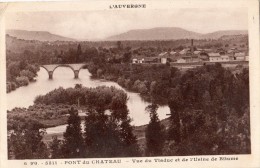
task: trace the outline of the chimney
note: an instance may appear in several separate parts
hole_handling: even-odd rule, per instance
[[[191,54],[193,55],[194,52],[193,39],[191,39]]]

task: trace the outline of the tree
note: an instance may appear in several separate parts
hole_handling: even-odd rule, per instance
[[[162,155],[162,151],[165,139],[164,130],[165,130],[164,126],[160,124],[160,121],[159,121],[157,112],[158,106],[159,105],[153,104],[146,106],[146,112],[147,110],[150,114],[150,121],[145,131],[146,143],[146,155],[149,156],[158,156]]]
[[[80,60],[80,56],[82,55],[82,51],[81,46],[82,45],[78,44],[76,56],[76,61],[74,62],[79,62]]]
[[[52,139],[52,141],[49,146],[50,146],[51,158],[55,159],[60,158],[62,158],[63,155],[61,149],[62,143],[63,142],[56,137],[58,136],[53,136]]]
[[[169,106],[171,113],[170,121],[170,126],[168,130],[168,139],[170,140],[174,140],[176,144],[177,143],[180,143],[181,139],[180,124],[180,113],[183,109],[184,105],[183,103],[183,99],[181,94],[180,89],[181,88],[177,87],[173,89],[172,88],[170,95]]]
[[[89,108],[89,112],[85,119],[85,133],[86,155],[89,157],[108,157],[131,156],[139,156],[139,149],[136,138],[132,132],[133,128],[130,124],[130,119],[128,115],[128,110],[126,105],[127,101],[127,95],[122,90],[118,90],[115,92],[115,88],[99,87],[93,93],[86,97],[88,100],[86,101],[90,104]],[[94,98],[95,102],[91,102]]]
[[[66,51],[66,57],[65,55],[66,59],[65,62],[68,63],[75,63],[77,60],[77,53],[76,49],[70,48],[69,49],[67,53]]]
[[[103,73],[103,70],[102,69],[98,69],[97,72],[97,77],[101,78]]]
[[[120,144],[119,133],[116,128],[115,124],[108,120],[108,116],[103,113],[99,113],[91,112],[85,119],[85,136],[86,152],[86,156],[89,157],[114,157],[118,156],[118,150],[120,150]]]
[[[139,147],[137,143],[137,139],[135,135],[133,133],[133,128],[130,124],[131,120],[129,116],[128,117],[129,111],[126,104],[128,99],[126,94],[123,92],[119,92],[114,96],[113,96],[110,107],[112,112],[111,115],[110,119],[118,125],[119,134],[120,140],[121,151],[120,152],[120,156],[139,156],[140,154]],[[120,123],[119,125],[117,124]]]
[[[131,53],[132,52],[128,52],[124,53],[122,61],[125,63],[130,63],[131,61],[131,56],[132,58]]]
[[[21,70],[26,68],[28,64],[25,60],[21,60],[19,64],[19,69],[21,69]]]
[[[18,62],[11,62],[7,67],[7,78],[12,80],[16,78],[18,76],[19,76],[20,71],[19,66],[20,63]]]
[[[117,47],[119,50],[122,49],[122,42],[121,41],[117,41]]]
[[[140,155],[140,151],[139,147],[137,143],[137,139],[135,135],[133,133],[133,128],[130,124],[131,121],[130,118],[128,118],[123,120],[120,126],[120,134],[122,142],[122,149],[121,156],[134,157],[136,157]]]
[[[82,84],[75,84],[75,87],[73,88],[78,89],[82,89],[83,85],[82,87]]]
[[[38,122],[32,120],[28,120],[25,124],[16,125],[12,132],[8,138],[8,151],[9,157],[13,157],[16,159],[39,159],[48,158],[49,153],[48,155],[47,147],[42,141],[43,136],[45,132],[44,128],[43,130],[43,125],[38,123]]]
[[[82,134],[81,129],[81,120],[79,116],[78,115],[78,111],[72,107],[69,111],[70,117],[69,115],[68,121],[68,125],[66,129],[66,131],[63,135],[64,137],[64,143],[62,148],[63,152],[65,158],[74,158],[83,157],[84,155],[84,146]]]

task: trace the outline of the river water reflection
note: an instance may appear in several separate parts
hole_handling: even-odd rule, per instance
[[[39,73],[38,71],[37,81],[32,83],[25,87],[21,87],[16,90],[11,92],[7,94],[7,109],[10,110],[16,107],[28,107],[33,104],[33,102],[37,95],[42,95],[47,93],[56,88],[61,87],[66,88],[75,86],[75,84],[81,84],[86,87],[95,87],[104,85],[107,86],[115,86],[116,88],[123,89],[127,94],[129,98],[127,104],[129,111],[130,116],[133,120],[130,124],[137,126],[147,124],[149,123],[149,114],[145,110],[145,109],[149,103],[142,100],[138,93],[129,92],[124,89],[116,83],[108,81],[102,80],[91,79],[91,75],[87,69],[82,69],[79,74],[79,79],[74,79],[74,75],[73,71],[69,68],[64,67],[60,67],[55,70],[53,76],[53,80],[49,80],[47,71],[41,67]],[[159,106],[158,113],[159,119],[163,119],[167,117],[166,114],[170,111],[168,106]],[[65,129],[65,126],[58,126],[57,130]],[[52,133],[56,132],[49,129]],[[55,130],[55,128],[51,128]]]

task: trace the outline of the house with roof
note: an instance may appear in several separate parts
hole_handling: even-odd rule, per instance
[[[228,55],[232,56],[236,55],[234,54],[239,52],[240,51],[236,48],[230,48],[227,52]]]
[[[204,51],[204,49],[200,48],[196,48],[197,51]]]
[[[215,53],[211,52],[212,53],[208,53],[209,57],[209,61],[212,62],[219,62],[220,58],[220,54],[219,53]]]
[[[144,59],[144,63],[157,63],[161,60],[157,57],[145,57]]]
[[[208,53],[210,63],[211,62],[222,62],[229,61],[229,56],[227,55],[223,55],[219,53],[215,53],[211,52],[212,53]]]
[[[186,63],[191,62],[192,58],[191,55],[184,55],[180,58],[184,60],[185,60]]]
[[[179,59],[178,58],[176,62],[179,63],[186,63],[186,60],[182,58]]]
[[[158,59],[160,63],[165,64],[168,62],[175,62],[180,58],[182,57],[180,53],[175,51],[170,51],[172,52],[163,52],[158,55]],[[185,55],[184,53],[183,57]]]
[[[144,63],[144,58],[133,58],[132,61],[133,64],[139,64]]]
[[[233,57],[234,60],[242,61],[246,60],[246,56],[244,52],[237,52],[239,53],[235,53]]]
[[[186,48],[182,50],[178,53],[181,55],[186,55],[189,50],[190,52],[190,49],[188,48]]]
[[[183,62],[182,60],[185,60],[186,63],[190,63],[190,62],[199,62],[200,60],[198,55],[184,55],[179,59],[178,60],[180,60],[179,62],[182,61]],[[182,59],[181,61],[180,59]]]
[[[168,52],[163,52],[158,55],[159,57],[168,56]]]
[[[193,52],[194,55],[198,55],[203,51],[199,51],[197,50]]]
[[[170,58],[170,53],[168,52],[163,52],[159,54],[158,57],[157,57],[160,63],[165,64],[167,63],[169,56]]]
[[[171,55],[169,56],[175,56],[179,54],[179,52],[173,51],[172,50],[169,54]]]

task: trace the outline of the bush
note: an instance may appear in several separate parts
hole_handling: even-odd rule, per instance
[[[23,70],[20,72],[20,76],[24,76],[28,78],[30,82],[31,81],[32,81],[36,75],[32,72],[29,70]]]
[[[100,69],[98,69],[97,72],[97,77],[101,77],[103,75],[103,71]]]
[[[7,89],[7,93],[8,93],[16,89],[17,87],[16,83],[12,82],[7,82],[6,89]]]
[[[28,77],[24,76],[19,76],[21,77],[16,77],[16,81],[19,86],[27,86],[29,84],[29,80]]]
[[[123,87],[125,86],[125,79],[121,77],[119,77],[117,81],[118,84]]]

